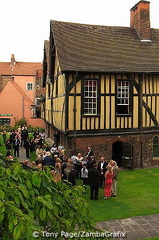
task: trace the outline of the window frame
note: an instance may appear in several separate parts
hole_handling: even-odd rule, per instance
[[[99,93],[100,85],[100,79],[94,78],[96,79],[92,78],[85,78],[84,80],[83,78],[82,89],[82,99],[81,97],[82,105],[81,103],[82,109],[82,116],[85,117],[89,116],[90,117],[98,116],[100,114],[99,111],[100,107],[99,109],[100,99],[100,91]],[[89,112],[89,110],[93,109],[92,110],[92,112],[94,108],[89,109],[88,107],[88,112],[85,112],[85,99],[96,99],[96,112],[94,113]],[[91,93],[89,88],[88,90],[88,95],[92,93],[92,95],[96,92],[96,96],[92,97],[86,97],[85,94],[86,93],[85,88],[85,83],[86,81],[90,82],[91,80],[92,82],[95,81],[96,83],[96,90],[95,92],[93,88]],[[90,104],[94,105],[93,101],[91,102],[90,103]],[[89,101],[86,103],[89,104]],[[89,85],[88,88],[90,87]],[[93,85],[91,86],[93,87]]]
[[[128,79],[117,79],[116,82],[116,99],[115,103],[116,101],[115,111],[117,116],[132,116],[132,85],[130,80]],[[123,108],[123,112],[118,112],[118,106],[128,106],[128,112],[126,113],[124,113],[124,109]],[[121,84],[121,90],[119,94],[119,92],[118,83],[120,82],[126,84],[127,82],[129,86],[125,85],[125,86]],[[123,104],[118,104],[118,100],[124,101]],[[125,95],[125,97],[118,97],[118,94]],[[127,99],[128,103],[127,105],[126,101]],[[128,91],[126,90],[127,88],[128,90]],[[126,96],[127,94],[128,96],[128,97]],[[125,101],[125,105],[124,103]]]
[[[0,118],[0,127],[6,125],[10,125],[11,123],[11,118]],[[1,121],[3,124],[1,126]]]
[[[27,82],[26,85],[26,90],[29,91],[33,91],[33,82]],[[28,84],[31,84],[32,86],[32,88],[30,89],[28,88]]]
[[[39,97],[35,98],[35,103],[36,107],[40,107],[41,105],[41,100],[40,102],[41,98],[37,98]]]
[[[152,140],[152,146],[153,148],[152,147],[153,151],[153,158],[159,158],[159,136],[154,136]],[[158,156],[155,156],[156,152],[154,154],[154,145],[157,150],[158,148]],[[154,140],[157,140],[157,143],[154,143]]]

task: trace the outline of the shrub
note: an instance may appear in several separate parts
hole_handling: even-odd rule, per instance
[[[21,120],[16,120],[15,123],[15,127],[19,128],[18,127],[18,126],[22,126],[26,125],[27,127],[27,120],[24,118],[19,119]]]
[[[78,186],[73,188],[61,181],[57,183],[54,182],[49,171],[33,171],[33,169],[29,169],[25,170],[20,163],[12,163],[5,160],[0,157],[0,230],[0,239],[6,240],[10,239],[15,240],[31,240],[35,239],[34,234],[39,235],[38,239],[44,239],[41,234],[44,232],[57,232],[58,234],[57,239],[63,239],[60,234],[62,231],[67,232],[74,232],[78,225],[78,230],[89,231],[93,229],[89,211],[86,200],[82,199],[83,186]],[[69,239],[68,235],[64,240],[65,239]]]
[[[12,129],[13,128],[9,125],[6,124],[0,127],[0,132],[3,132],[1,131],[6,130],[6,132],[10,132]]]

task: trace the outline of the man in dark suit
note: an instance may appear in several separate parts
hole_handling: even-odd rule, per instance
[[[98,163],[98,167],[97,168],[100,173],[100,187],[103,187],[105,178],[104,178],[106,170],[107,164],[109,164],[105,161],[104,157],[101,157],[99,162]]]
[[[24,146],[25,148],[25,142],[28,136],[28,131],[26,127],[22,127],[21,136],[21,147]]]
[[[68,180],[71,184],[73,186],[77,185],[76,184],[77,171],[74,169],[74,165],[70,165],[70,169],[71,168],[69,173],[68,176]]]
[[[14,141],[13,142],[14,156],[15,158],[16,156],[19,157],[19,149],[20,141],[18,137],[18,135],[16,135]]]
[[[94,154],[90,146],[88,146],[87,150],[87,154],[86,155],[87,159],[90,159],[92,155],[93,157],[94,155]]]
[[[29,158],[30,148],[30,142],[28,136],[25,141],[25,145],[24,146],[26,150],[26,158]]]
[[[10,141],[11,145],[12,145],[15,139],[16,135],[15,130],[12,130],[10,134]]]
[[[89,169],[88,174],[88,179],[90,187],[90,199],[98,200],[99,186],[100,173],[99,172],[97,169],[97,168],[96,164],[94,164],[92,169]]]
[[[93,155],[89,158],[88,157],[87,165],[86,163],[87,169],[92,169],[94,164],[96,164],[96,161]]]
[[[51,166],[55,168],[55,160],[51,157],[51,153],[48,151],[47,153],[46,151],[46,156],[44,157],[43,164],[45,166]]]

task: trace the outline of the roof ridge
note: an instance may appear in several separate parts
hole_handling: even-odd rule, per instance
[[[99,24],[83,23],[73,22],[69,22],[54,20],[50,20],[50,23],[53,24],[55,23],[56,24],[60,23],[58,24],[72,25],[80,27],[84,27],[89,28],[87,27],[92,28],[130,28],[130,26],[113,26],[109,25],[111,26],[106,25],[102,24],[104,25]]]
[[[133,27],[127,26],[118,26],[110,25],[106,25],[102,24],[104,25],[99,24],[85,23],[74,22],[54,20],[50,20],[51,25],[52,24],[56,23],[54,24],[59,24],[72,25],[80,27],[84,27],[89,28],[87,27],[94,28],[121,28],[119,29],[125,28],[129,28],[129,29]],[[159,28],[156,28],[152,27],[149,29],[152,29],[159,30]]]

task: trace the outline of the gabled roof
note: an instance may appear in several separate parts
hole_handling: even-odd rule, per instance
[[[24,62],[15,62],[14,66],[13,64],[12,66],[11,62],[0,62],[0,75],[25,75],[29,76],[28,75],[32,76],[36,75],[37,71],[41,71],[42,67],[42,63]],[[42,74],[42,73],[43,72],[39,73]]]
[[[49,58],[50,50],[50,41],[46,40],[44,42],[44,58],[45,56],[44,61],[46,61],[47,69],[47,73],[49,73],[50,61],[50,56]]]
[[[12,77],[11,76],[7,76],[3,77],[5,76],[0,76],[0,92],[1,92],[7,83],[8,81],[12,81]]]
[[[45,53],[46,57],[45,55],[46,59],[46,60],[48,64],[48,68],[49,66],[49,58],[50,48],[50,44],[49,40],[45,40],[44,43],[44,47]]]
[[[8,82],[9,82],[15,87],[13,88],[17,88],[16,89],[30,105],[33,105],[34,103],[24,92],[23,90],[18,84],[11,80],[8,80],[5,85],[1,91],[4,91],[2,90],[6,87]]]
[[[13,81],[10,82],[13,84],[13,85],[24,98],[30,105],[33,105],[34,103],[24,92],[18,84],[17,84]]]
[[[43,66],[43,87],[47,86],[46,85],[47,80],[49,80],[50,66],[50,41],[46,40],[44,42],[44,51]]]
[[[58,57],[62,71],[76,71],[99,72],[155,72],[159,73],[159,29],[151,29],[151,42],[141,42],[141,41],[135,29],[136,28],[124,27],[114,27],[93,25],[61,22],[52,20],[50,23],[51,25],[51,30],[53,34],[54,42],[55,46],[57,50]]]

